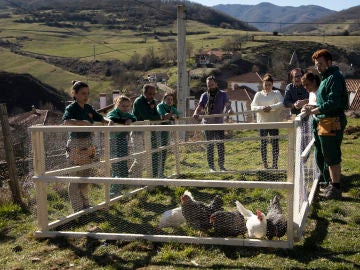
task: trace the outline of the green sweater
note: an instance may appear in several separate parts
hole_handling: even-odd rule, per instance
[[[84,108],[80,107],[78,103],[75,101],[68,105],[65,109],[65,111],[62,118],[63,121],[72,119],[81,120],[86,120],[90,122],[91,124],[95,122],[100,122],[104,120],[103,116],[96,111],[95,111],[91,105],[87,104],[84,105]],[[90,137],[92,133],[88,132],[70,132],[69,134],[70,138],[83,138]]]
[[[164,116],[166,114],[171,112],[178,117],[179,117],[179,113],[174,105],[169,106],[163,101],[157,105],[157,110],[160,116]]]
[[[348,95],[344,78],[340,72],[339,73],[339,68],[335,66],[330,66],[321,76],[322,80],[317,93],[317,106],[320,112],[317,116],[318,118],[322,118],[340,116],[344,116],[345,111],[348,107],[349,102]]]
[[[129,119],[133,122],[135,122],[137,120],[135,116],[132,114],[123,112],[117,108],[116,108],[112,110],[107,114],[107,118],[118,124],[125,124],[125,122]],[[118,137],[122,137],[126,138],[126,137],[128,134],[128,132],[117,132],[115,133],[111,133],[110,136],[112,139]]]
[[[160,120],[160,116],[157,111],[156,104],[155,100],[149,101],[142,95],[138,97],[134,101],[133,105],[133,109],[132,114],[136,116],[137,121],[141,121],[148,120],[152,121],[156,120]]]

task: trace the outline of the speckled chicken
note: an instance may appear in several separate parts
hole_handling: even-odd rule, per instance
[[[211,214],[217,211],[222,210],[223,202],[220,196],[216,195],[211,203],[207,204],[203,202],[195,200],[192,195],[189,191],[185,191],[184,195],[181,196],[181,201],[182,213],[188,225],[192,228],[196,230],[206,231],[211,228],[210,219]]]
[[[247,230],[244,217],[241,215],[239,211],[228,212],[224,211],[217,211],[210,216],[210,222],[214,228],[214,232],[216,236],[227,237],[235,237],[239,235],[245,236]]]
[[[285,217],[282,213],[279,196],[275,195],[272,201],[271,199],[270,202],[267,215],[266,214],[267,222],[267,231],[266,235],[269,240],[270,240],[274,237],[276,237],[280,238],[286,234],[287,228],[287,222]]]

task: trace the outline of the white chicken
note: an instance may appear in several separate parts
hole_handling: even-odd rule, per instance
[[[267,229],[267,220],[265,214],[258,210],[256,211],[256,215],[251,211],[247,209],[238,201],[236,201],[236,206],[238,210],[244,217],[246,221],[246,227],[248,232],[249,238],[262,238],[266,235]]]
[[[160,221],[159,219],[158,229],[166,228],[167,227],[171,227],[175,228],[178,227],[186,221],[182,213],[182,211],[181,207],[176,207],[178,208],[171,209],[164,212],[161,216]]]
[[[159,230],[163,228],[171,227],[175,228],[178,227],[186,221],[182,213],[182,208],[180,207],[176,207],[178,208],[171,209],[166,211],[161,215],[158,226],[158,230]],[[186,195],[193,199],[193,197],[190,191],[186,190],[183,195]]]

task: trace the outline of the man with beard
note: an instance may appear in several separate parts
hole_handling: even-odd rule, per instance
[[[199,114],[204,114],[208,115],[217,114],[223,114],[225,107],[227,113],[232,113],[231,106],[227,93],[223,91],[218,89],[217,83],[214,76],[210,76],[206,79],[207,91],[202,94],[200,98],[199,103],[193,114],[193,118],[199,118]],[[224,166],[225,158],[225,147],[224,142],[217,142],[218,156],[218,163],[220,171],[224,172],[226,170]],[[217,140],[221,141],[224,140],[224,130],[205,130],[205,137],[206,141]],[[207,156],[207,160],[210,172],[215,172],[214,159],[214,143],[208,143],[206,148]],[[224,122],[223,116],[220,117],[204,118],[201,121],[205,124],[220,124]]]

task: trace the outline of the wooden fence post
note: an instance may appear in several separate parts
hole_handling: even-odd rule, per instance
[[[10,127],[8,119],[6,104],[2,103],[0,106],[0,118],[3,136],[4,143],[5,155],[8,166],[8,170],[10,182],[9,183],[12,196],[13,203],[20,205],[23,209],[25,206],[21,199],[20,187],[16,179],[17,174],[16,173],[16,164],[12,144],[10,137],[11,136],[10,131]]]

